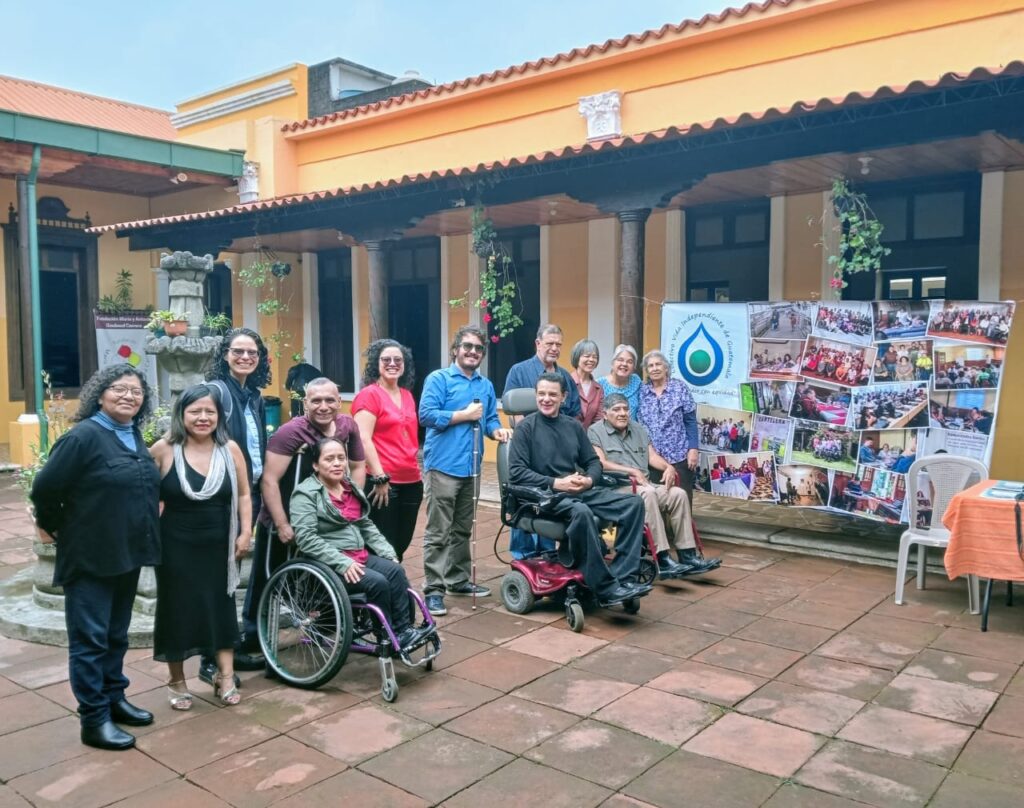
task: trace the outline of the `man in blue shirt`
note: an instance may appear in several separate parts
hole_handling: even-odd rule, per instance
[[[546,372],[555,372],[564,378],[567,394],[559,412],[574,418],[580,415],[581,406],[576,385],[569,372],[557,365],[563,344],[563,332],[559,326],[548,323],[538,329],[535,342],[536,352],[534,356],[512,366],[507,375],[503,393],[513,389],[526,388],[533,389],[539,377]],[[555,543],[549,539],[541,538],[518,529],[512,529],[510,537],[510,550],[513,558],[525,558],[538,552],[554,549]]]
[[[869,438],[865,438],[861,446],[859,452],[859,461],[861,464],[870,465],[875,464],[879,461],[873,447],[873,440]]]
[[[426,431],[423,455],[424,481],[427,510],[423,555],[425,578],[424,594],[428,609],[432,615],[446,615],[443,594],[488,596],[491,590],[471,582],[470,538],[475,506],[475,484],[483,452],[483,434],[501,442],[509,440],[512,431],[501,427],[498,417],[496,396],[492,383],[478,372],[486,349],[486,335],[476,326],[465,326],[456,333],[451,349],[453,362],[449,367],[432,372],[425,381],[419,407],[419,418]],[[482,427],[474,465],[473,432],[478,422]]]

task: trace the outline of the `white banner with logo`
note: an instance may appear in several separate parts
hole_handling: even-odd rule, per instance
[[[740,384],[748,379],[750,339],[747,304],[672,303],[664,305],[662,312],[662,349],[671,363],[672,375],[686,382],[696,402],[726,407],[738,408],[740,404]]]
[[[155,388],[157,384],[157,368],[156,357],[145,353],[145,346],[150,333],[145,327],[151,317],[145,313],[129,313],[118,315],[107,315],[96,312],[95,317],[96,338],[98,358],[98,367],[102,368],[121,363],[126,363],[138,369],[145,377],[148,383]]]

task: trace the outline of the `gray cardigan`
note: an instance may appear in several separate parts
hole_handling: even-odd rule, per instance
[[[368,549],[377,556],[397,562],[397,556],[391,545],[366,514],[369,506],[364,494],[356,485],[351,488],[363,507],[362,515],[356,522],[345,519],[331,501],[327,490],[315,474],[300,483],[293,492],[290,502],[290,518],[298,548],[303,555],[327,564],[341,574],[346,572],[354,561],[342,551]]]

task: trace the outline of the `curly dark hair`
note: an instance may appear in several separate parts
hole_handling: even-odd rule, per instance
[[[482,357],[485,357],[487,352],[488,340],[484,331],[480,328],[474,325],[467,325],[461,327],[455,334],[450,347],[450,360],[454,362],[461,344],[465,336],[470,335],[477,337],[481,342],[483,346],[483,352]]]
[[[362,385],[366,386],[374,383],[380,378],[379,361],[383,350],[387,348],[399,348],[403,358],[404,371],[398,381],[399,386],[412,390],[415,380],[415,368],[411,350],[394,339],[383,338],[375,341],[370,344],[364,354],[366,361],[362,376]]]
[[[79,407],[72,419],[75,422],[81,422],[90,418],[100,410],[100,399],[107,389],[124,376],[133,376],[138,379],[144,395],[140,409],[133,418],[134,425],[139,426],[149,417],[153,408],[153,392],[142,373],[131,364],[121,363],[100,369],[90,377],[82,387],[79,398]]]
[[[242,327],[230,330],[222,337],[220,345],[211,360],[206,373],[206,380],[227,380],[231,375],[230,369],[226,357],[233,341],[240,336],[250,337],[255,343],[259,353],[257,366],[246,380],[245,386],[254,389],[261,389],[266,387],[271,383],[272,379],[268,350],[258,333],[251,329]]]

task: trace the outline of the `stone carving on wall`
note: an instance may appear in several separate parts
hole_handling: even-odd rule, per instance
[[[243,172],[238,181],[238,190],[239,202],[243,204],[257,201],[259,198],[259,164],[251,161],[243,161]]]
[[[622,136],[622,126],[620,110],[621,104],[621,94],[617,89],[593,95],[580,97],[578,107],[579,113],[586,118],[588,131],[587,140],[595,140]]]

